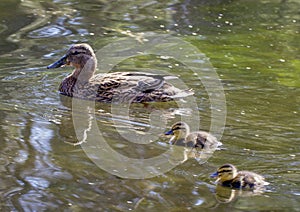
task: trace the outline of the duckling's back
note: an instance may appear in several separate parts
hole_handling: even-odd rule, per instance
[[[255,173],[247,171],[239,171],[237,176],[231,180],[226,181],[222,182],[222,185],[225,186],[233,188],[241,189],[258,190],[263,189],[265,185],[268,185],[269,183],[265,181],[264,177],[261,176]]]
[[[221,143],[213,136],[209,133],[204,131],[196,131],[198,132],[193,132],[189,134],[186,138],[186,142],[188,146],[190,146],[203,149],[207,149],[216,147],[221,145]]]

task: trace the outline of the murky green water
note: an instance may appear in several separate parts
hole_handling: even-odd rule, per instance
[[[201,1],[86,1],[16,1],[1,0],[0,5],[0,78],[1,82],[0,123],[1,148],[0,167],[1,176],[0,185],[1,211],[31,211],[54,210],[79,211],[85,208],[100,211],[157,210],[162,209],[176,211],[194,210],[237,211],[249,210],[300,211],[300,164],[299,160],[300,124],[299,120],[300,86],[299,42],[300,4],[297,0]],[[194,89],[196,103],[190,107],[189,100],[179,107],[176,103],[138,105],[129,105],[129,121],[120,107],[97,103],[94,118],[105,141],[118,153],[141,161],[162,154],[170,148],[161,135],[174,122],[183,119],[198,121],[200,128],[206,130],[213,129],[224,145],[217,151],[203,165],[191,159],[156,177],[147,179],[124,179],[101,169],[94,162],[110,163],[111,155],[96,145],[89,158],[82,147],[71,145],[78,141],[75,131],[81,141],[89,125],[89,113],[85,113],[86,108],[72,114],[72,101],[68,98],[62,98],[57,92],[58,85],[71,69],[65,68],[50,71],[44,68],[63,54],[70,43],[87,42],[100,51],[107,44],[131,38],[137,42],[152,33],[172,36],[192,44],[210,60],[211,65],[215,67],[224,89],[227,109],[211,103],[213,97],[205,82],[210,80],[210,73],[195,73],[184,64],[161,55],[139,55],[123,60],[113,70],[158,70],[180,76],[184,86]],[[263,174],[271,184],[263,195],[252,195],[245,193],[239,195],[228,189],[219,193],[209,176],[217,167],[225,162],[235,164],[238,168],[251,170]],[[215,124],[222,126],[222,119],[211,119],[226,112],[227,117],[224,129],[214,129]],[[87,144],[94,142],[99,135],[91,130],[87,135]],[[132,143],[124,135],[134,135],[140,143]],[[74,118],[83,122],[74,130]],[[144,137],[153,139],[150,145]],[[205,60],[195,61],[201,66]],[[115,117],[112,111],[120,111]],[[165,122],[167,127],[160,128]],[[183,50],[182,59],[186,56]]]

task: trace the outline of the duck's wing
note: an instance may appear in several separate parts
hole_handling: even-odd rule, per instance
[[[203,131],[196,131],[198,132],[193,132],[188,135],[186,139],[188,146],[192,146],[193,144],[193,147],[198,148],[204,149],[204,148],[208,149],[214,147],[220,146],[221,144],[216,138],[207,132]]]
[[[200,132],[193,132],[189,134],[186,138],[186,145],[189,147],[198,148],[203,149],[205,147],[206,139],[206,135]]]
[[[131,88],[144,93],[149,93],[155,90],[157,90],[161,88],[165,83],[165,79],[176,78],[172,76],[170,76],[160,75],[148,73],[140,72],[128,72],[123,75],[127,77],[126,81],[131,83]]]
[[[153,91],[161,88],[165,82],[164,78],[161,76],[150,76],[152,77],[146,76],[139,76],[143,78],[137,80],[137,83],[135,87],[132,87],[135,89],[144,93],[149,93]]]
[[[98,89],[98,97],[99,101],[104,101],[103,98],[105,98],[107,102],[111,101],[122,102],[143,102],[164,101],[168,101],[173,100],[177,98],[181,98],[192,95],[194,91],[188,90],[182,90],[165,81],[167,79],[173,79],[178,77],[159,75],[155,74],[140,72],[114,72],[106,74],[94,76],[90,81],[91,84],[97,85]]]
[[[240,171],[238,175],[239,176],[241,177],[243,182],[242,183],[244,188],[256,189],[264,186],[269,184],[270,183],[266,182],[264,177],[255,173],[247,171]]]
[[[100,74],[96,75],[92,80],[93,82],[98,84],[104,89],[115,89],[117,88],[121,90],[135,90],[135,92],[139,92],[148,93],[154,90],[158,90],[159,89],[164,85],[165,81],[165,79],[169,79],[170,77],[162,75],[158,75],[149,73],[139,72],[115,72],[111,73],[105,74],[100,75]]]

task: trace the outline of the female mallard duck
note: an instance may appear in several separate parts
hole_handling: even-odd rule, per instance
[[[234,165],[230,164],[225,164],[218,168],[217,172],[213,173],[210,177],[217,178],[216,183],[217,181],[220,185],[229,187],[234,188],[243,189],[258,190],[263,188],[264,186],[269,184],[269,183],[265,181],[264,177],[261,176],[253,172],[245,171],[237,171],[236,167]]]
[[[221,142],[217,141],[217,139],[213,136],[207,132],[203,131],[190,132],[190,127],[184,122],[178,122],[174,124],[173,124],[171,128],[172,129],[167,132],[165,132],[165,135],[173,135],[173,136],[170,140],[170,144],[182,145],[194,148],[208,149],[212,149],[213,148],[221,145]]]
[[[118,72],[101,75],[94,75],[97,65],[97,59],[92,48],[87,44],[74,44],[62,58],[47,67],[49,69],[62,67],[66,65],[74,66],[75,70],[61,82],[59,89],[60,93],[64,95],[90,100],[94,100],[102,102],[146,102],[161,101],[159,102],[171,101],[177,98],[185,97],[193,94],[193,92],[189,90],[181,90],[164,81],[170,76],[157,75],[153,74],[140,72]]]

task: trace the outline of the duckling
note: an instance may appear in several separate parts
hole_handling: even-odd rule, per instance
[[[202,131],[190,132],[190,128],[187,123],[183,122],[178,122],[174,124],[173,124],[170,130],[166,132],[165,131],[165,135],[173,135],[173,136],[170,140],[170,144],[183,145],[188,147],[204,149],[209,149],[214,148],[221,145],[221,142],[217,141],[217,139],[209,133],[204,131]]]
[[[234,188],[243,189],[256,190],[260,190],[264,188],[264,186],[269,184],[269,183],[265,181],[264,177],[253,172],[245,171],[237,171],[237,169],[234,165],[230,164],[225,164],[218,168],[217,172],[213,173],[210,177],[217,178],[216,182],[223,186]]]
[[[59,92],[64,95],[84,99],[110,103],[129,102],[152,102],[156,101],[161,102],[171,101],[178,98],[183,98],[187,96],[193,95],[193,91],[189,90],[181,90],[166,82],[166,79],[175,78],[173,77],[141,72],[117,72],[104,74],[100,75],[100,74],[95,75],[95,71],[97,66],[97,59],[91,46],[86,43],[72,45],[64,56],[60,59],[47,67],[47,69],[59,68],[68,65],[75,67],[74,71],[62,81],[59,87]]]

